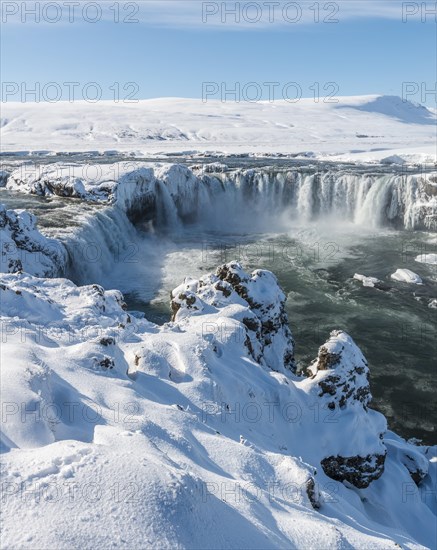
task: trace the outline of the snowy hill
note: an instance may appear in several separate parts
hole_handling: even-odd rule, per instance
[[[143,154],[214,151],[228,153],[279,153],[335,159],[364,160],[379,160],[396,155],[408,161],[420,162],[436,160],[435,112],[395,96],[380,96],[339,97],[337,103],[316,102],[312,99],[302,99],[295,103],[284,101],[251,103],[247,102],[222,102],[216,99],[212,100],[165,98],[128,103],[103,101],[94,104],[85,102],[33,103],[7,103],[2,106],[1,140],[4,152],[33,151],[119,151]]]

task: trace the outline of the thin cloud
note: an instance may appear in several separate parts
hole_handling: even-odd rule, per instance
[[[409,10],[408,20],[420,19],[420,3],[395,0],[356,0],[316,1],[312,0],[295,2],[274,0],[246,1],[164,0],[141,0],[134,2],[125,0],[114,3],[110,1],[93,2],[83,1],[77,6],[77,2],[61,1],[52,1],[2,2],[2,23],[30,25],[38,23],[47,27],[59,25],[113,23],[137,24],[158,27],[227,30],[233,29],[260,30],[282,27],[292,28],[298,25],[321,24],[333,24],[355,19],[389,19],[401,21],[405,18],[405,10]]]
[[[314,2],[313,0],[293,2],[287,1],[210,1],[196,0],[185,2],[173,0],[161,1],[152,0],[144,2],[141,6],[141,12],[145,17],[142,22],[157,25],[180,27],[201,27],[228,30],[233,27],[251,29],[268,29],[276,26],[283,27],[290,27],[315,23],[335,23],[347,20],[365,18],[402,20],[406,4],[411,4],[410,11],[414,11],[414,2],[405,2],[398,0],[350,0],[324,1]]]

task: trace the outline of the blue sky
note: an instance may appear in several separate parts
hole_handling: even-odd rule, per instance
[[[72,23],[68,22],[68,12],[42,11],[45,2],[39,2],[40,23],[34,23],[35,16],[29,13],[25,22],[19,3],[17,14],[2,13],[2,81],[18,83],[19,92],[9,86],[9,96],[2,95],[3,99],[19,101],[24,84],[30,90],[37,81],[42,87],[49,82],[57,82],[65,100],[69,93],[63,82],[79,82],[74,92],[75,99],[81,99],[81,89],[87,82],[97,82],[103,99],[111,99],[115,93],[113,84],[119,82],[121,99],[130,92],[133,98],[144,99],[163,96],[201,97],[203,82],[216,82],[232,89],[237,81],[242,86],[249,82],[257,82],[266,100],[269,92],[264,82],[275,82],[279,84],[275,97],[280,96],[282,87],[289,82],[297,82],[304,97],[311,97],[314,92],[313,84],[318,81],[322,98],[323,86],[330,81],[336,84],[336,95],[354,95],[374,93],[402,95],[402,82],[415,82],[431,89],[436,83],[436,22],[430,14],[422,23],[419,4],[418,11],[402,22],[402,3],[395,1],[362,2],[358,0],[348,0],[348,4],[338,3],[338,13],[331,16],[338,23],[314,23],[314,2],[299,3],[301,14],[292,6],[285,14],[300,19],[295,23],[287,22],[280,6],[272,13],[264,2],[256,2],[258,13],[245,2],[230,2],[227,8],[235,8],[240,15],[239,23],[232,14],[222,23],[221,3],[160,0],[118,5],[120,22],[114,22],[114,2],[100,2],[101,16],[90,8],[85,15],[90,19],[99,17],[95,23],[87,22],[80,8],[74,14]],[[326,2],[319,2],[320,19],[327,18],[334,8]],[[435,105],[435,99],[430,93],[425,100],[428,105]],[[139,23],[124,23],[123,18],[138,19]],[[248,19],[261,15],[260,21],[251,24]],[[61,19],[53,24],[46,21],[59,15]],[[409,99],[422,101],[419,93]],[[15,10],[11,1],[7,10]],[[414,2],[407,9],[415,11]],[[124,90],[126,83],[135,83]]]

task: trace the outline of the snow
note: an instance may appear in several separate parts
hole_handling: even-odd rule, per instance
[[[101,151],[112,157],[117,151],[142,155],[177,153],[266,154],[278,153],[296,155],[307,158],[338,160],[407,163],[436,162],[435,113],[421,106],[394,96],[374,96],[337,97],[338,103],[302,99],[294,103],[284,100],[257,102],[223,102],[218,99],[197,99],[163,98],[129,103],[105,101],[97,102],[20,103],[8,102],[2,106],[4,123],[1,130],[3,152],[38,152],[42,154],[62,151]]]
[[[402,165],[406,163],[405,159],[398,155],[390,155],[392,156],[385,157],[381,159],[381,164],[395,164]]]
[[[422,254],[418,255],[415,259],[416,262],[429,264],[432,265],[437,265],[437,254],[432,253],[428,253],[426,254]]]
[[[410,270],[406,269],[397,269],[395,273],[391,274],[391,279],[398,281],[413,284],[422,284],[422,280],[420,276]]]
[[[310,368],[312,377],[298,377],[284,360],[294,348],[283,306],[284,296],[273,274],[260,269],[248,275],[235,261],[197,280],[188,278],[172,293],[173,321],[161,327],[129,314],[119,291],[106,291],[97,285],[78,287],[66,279],[38,278],[25,272],[0,274],[2,326],[1,368],[2,380],[2,547],[9,548],[219,548],[399,548],[431,548],[435,539],[436,506],[431,493],[437,478],[436,448],[412,445],[386,430],[385,417],[369,408],[368,362],[349,335],[334,330]],[[384,473],[363,490],[327,477],[320,462],[327,456],[360,457],[371,465],[377,455],[385,457]],[[335,379],[336,390],[321,393]],[[419,472],[422,477],[418,487],[411,477]]]

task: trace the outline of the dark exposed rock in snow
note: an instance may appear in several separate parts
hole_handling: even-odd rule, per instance
[[[4,170],[0,170],[0,187],[5,187],[7,183],[10,173]]]
[[[366,410],[371,398],[369,380],[369,368],[366,360],[350,336],[341,331],[333,331],[328,341],[320,347],[318,357],[311,365],[308,370],[309,374],[316,380],[320,388],[319,395],[325,399],[329,408],[334,409],[338,406],[341,410],[351,401],[359,401]]]
[[[385,455],[368,455],[365,457],[356,456],[352,457],[332,456],[323,459],[321,462],[324,472],[330,477],[338,481],[346,481],[358,488],[365,488],[369,486],[371,482],[381,477],[384,471]]]
[[[297,371],[294,360],[294,344],[291,332],[289,328],[287,315],[285,311],[285,296],[279,286],[276,278],[271,272],[263,270],[256,270],[249,277],[237,262],[232,262],[217,268],[216,275],[223,281],[229,283],[235,292],[248,303],[250,308],[260,322],[260,326],[255,320],[245,318],[243,322],[249,331],[257,333],[257,337],[261,340],[261,345],[264,356],[268,363],[268,358],[275,350],[275,340],[286,342],[283,357],[284,366],[293,372]],[[274,290],[276,301],[272,302],[271,290]]]
[[[309,499],[313,508],[317,510],[321,508],[320,495],[317,486],[313,477],[311,477],[307,480],[306,485],[306,491]]]

